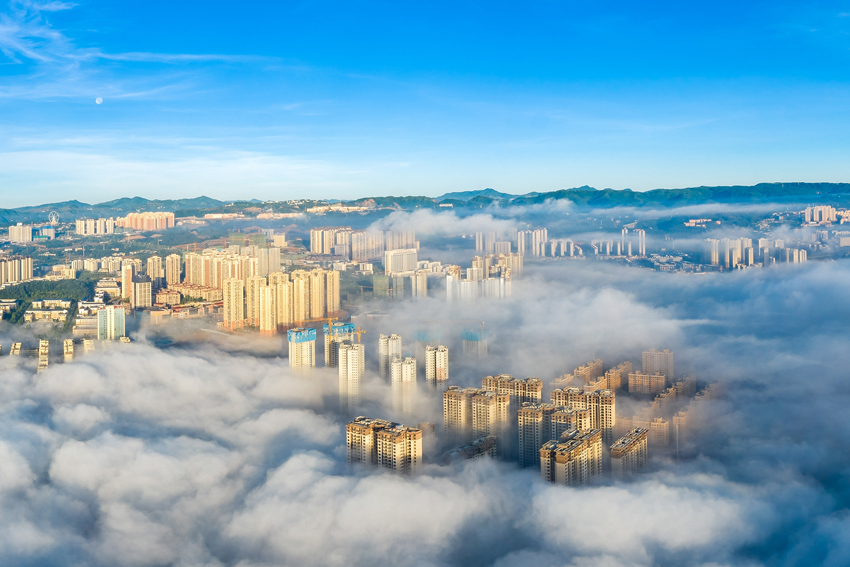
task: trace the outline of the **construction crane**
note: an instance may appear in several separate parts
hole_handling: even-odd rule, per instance
[[[329,328],[330,328],[334,321],[338,321],[338,317],[320,317],[318,318],[313,318],[294,322],[299,326],[303,326],[304,323],[317,322],[326,322]]]

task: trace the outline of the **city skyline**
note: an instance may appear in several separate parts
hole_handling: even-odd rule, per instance
[[[0,5],[0,565],[4,567],[393,567],[757,567],[850,565],[848,370],[850,363],[850,87],[850,10],[839,2],[644,2],[347,3],[331,0],[124,3],[101,0],[8,0]]]

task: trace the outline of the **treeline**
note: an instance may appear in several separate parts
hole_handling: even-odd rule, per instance
[[[0,291],[0,299],[15,299],[25,301],[30,301],[36,299],[67,299],[81,301],[92,297],[92,287],[89,282],[77,280],[60,280],[56,281],[34,281],[6,287]]]

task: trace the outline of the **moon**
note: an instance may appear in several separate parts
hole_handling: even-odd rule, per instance
[[[97,97],[95,100],[96,104],[98,105],[102,104],[103,100],[101,97]]]

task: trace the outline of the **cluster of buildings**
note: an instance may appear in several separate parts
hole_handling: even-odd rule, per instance
[[[131,213],[115,220],[115,226],[123,228],[128,228],[140,231],[151,231],[168,229],[175,227],[175,215],[171,212],[144,212],[140,213]]]
[[[223,280],[223,326],[231,330],[246,327],[254,327],[266,334],[276,334],[279,329],[295,327],[309,321],[315,321],[338,313],[340,308],[340,276],[338,271],[316,268],[310,271],[297,270],[287,273],[276,271],[267,276],[255,275],[231,277]]]
[[[346,442],[348,463],[355,464],[373,465],[398,474],[413,474],[423,465],[423,430],[428,431],[428,424],[416,428],[380,419],[357,417],[346,425]]]
[[[50,341],[43,339],[38,341],[38,346],[34,349],[27,349],[22,342],[13,342],[9,351],[9,356],[18,357],[22,357],[26,355],[33,355],[37,357],[38,361],[37,372],[40,373],[44,371],[49,367],[50,361]],[[88,338],[76,340],[74,339],[64,339],[62,342],[62,361],[67,363],[73,361],[77,352],[77,345],[82,346],[82,352],[87,354],[93,351],[95,347],[94,341]],[[130,339],[123,335],[114,337],[124,343],[129,343]],[[0,345],[0,354],[2,354],[2,345]]]
[[[105,218],[91,219],[85,218],[75,220],[75,233],[79,236],[102,236],[114,234],[116,223],[114,218]]]
[[[448,303],[457,302],[470,303],[480,298],[503,298],[508,297],[512,294],[511,284],[513,275],[521,276],[523,269],[523,254],[507,252],[474,257],[470,269],[462,270],[460,266],[449,266],[445,267],[446,281],[446,295]]]
[[[765,266],[779,262],[800,263],[807,261],[808,253],[806,249],[786,247],[785,240],[777,239],[759,238],[755,247],[753,238],[741,238],[705,239],[707,244],[703,260],[707,264],[728,269],[732,269],[759,266]]]
[[[354,230],[347,226],[319,227],[311,229],[310,236],[310,253],[316,255],[331,255],[347,259],[356,262],[362,262],[384,258],[385,252],[395,250],[419,250],[419,243],[416,239],[414,231],[388,231]]]
[[[21,283],[33,279],[33,262],[31,257],[27,256],[0,256],[0,285]]]

